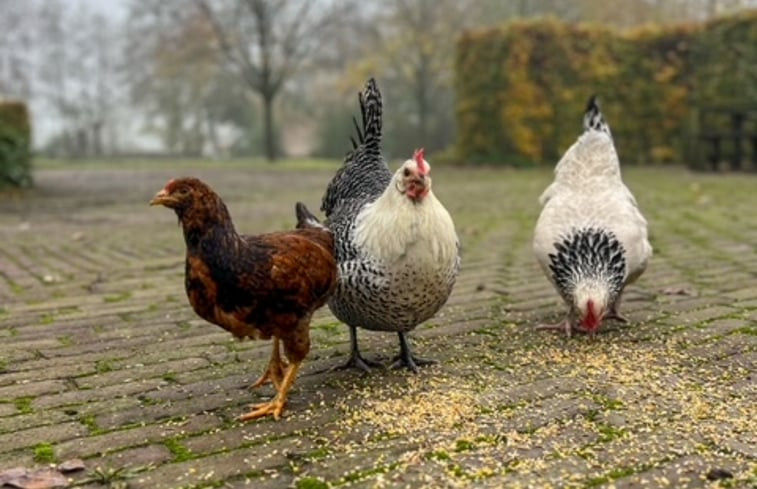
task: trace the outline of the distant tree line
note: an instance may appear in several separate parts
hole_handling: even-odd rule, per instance
[[[356,93],[367,76],[376,76],[386,97],[386,149],[389,155],[404,155],[421,145],[434,152],[451,148],[458,135],[455,107],[454,70],[455,41],[466,30],[500,25],[520,19],[550,16],[570,23],[581,21],[625,29],[648,23],[664,24],[679,20],[700,21],[729,12],[757,6],[757,0],[642,0],[624,3],[622,12],[607,0],[387,0],[381,3],[352,0],[135,0],[104,2],[100,10],[90,3],[59,0],[0,0],[0,97],[29,101],[38,131],[46,136],[36,141],[37,147],[53,156],[96,156],[143,150],[194,156],[263,155],[271,159],[284,154],[313,154],[339,158],[347,150],[352,116],[356,110]],[[122,6],[112,14],[103,10]]]

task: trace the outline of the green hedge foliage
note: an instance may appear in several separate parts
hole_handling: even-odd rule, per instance
[[[31,156],[30,148],[31,144],[31,130],[28,111],[26,105],[20,102],[0,102],[0,186],[27,186],[32,184],[30,160]]]
[[[598,94],[623,162],[684,162],[691,154],[697,130],[697,107],[709,105],[757,105],[757,10],[705,24],[647,28],[623,34],[598,26],[568,24],[554,20],[521,21],[498,28],[466,32],[458,42],[455,62],[458,124],[457,158],[465,162],[523,164],[554,163],[581,131],[582,114],[590,94]]]

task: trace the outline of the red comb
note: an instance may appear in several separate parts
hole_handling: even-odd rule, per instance
[[[428,171],[428,166],[424,159],[424,148],[419,148],[421,149],[416,149],[413,155],[413,158],[415,161],[421,174],[426,174]]]

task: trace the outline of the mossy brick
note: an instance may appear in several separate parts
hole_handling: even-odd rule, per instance
[[[664,304],[664,310],[675,317],[685,314],[692,314],[691,320],[699,320],[699,311],[710,309],[719,306],[727,306],[733,302],[729,299],[717,296],[706,296],[691,297],[679,300],[669,304]],[[662,300],[670,299],[666,297]],[[687,319],[685,315],[682,319]],[[733,310],[728,311],[733,312]]]
[[[71,387],[63,380],[43,380],[45,381],[35,382],[26,381],[7,385],[0,387],[0,399],[10,399],[22,397],[32,397],[46,394],[63,392]]]
[[[99,387],[95,389],[77,389],[55,394],[45,395],[40,395],[32,400],[32,408],[42,410],[65,405],[73,405],[90,404],[98,402],[106,402],[123,397],[133,397],[140,394],[154,390],[162,386],[167,382],[160,378],[152,378],[150,379],[135,379],[133,382],[123,383]],[[72,409],[76,410],[79,406],[73,406]]]
[[[513,418],[508,419],[504,422],[504,426],[519,432],[529,432],[546,425],[555,420],[567,421],[575,417],[598,409],[598,405],[593,401],[585,399],[570,399],[548,398],[549,399],[539,401],[518,412]]]
[[[205,432],[216,429],[222,425],[223,421],[216,416],[204,414],[189,417],[185,420],[156,423],[100,434],[69,440],[58,445],[56,449],[61,458],[87,457],[100,456],[114,451],[118,451],[137,446],[149,444],[157,444],[168,438],[183,437],[200,432]]]
[[[687,312],[674,316],[674,320],[678,323],[684,325],[695,324],[708,321],[732,315],[738,311],[732,307],[718,306],[713,307],[705,307],[707,308]]]
[[[14,403],[0,403],[0,418],[8,416],[13,414],[17,414],[18,410]]]
[[[256,391],[249,388],[252,383],[250,379],[252,377],[249,373],[241,375],[221,376],[213,378],[209,378],[188,384],[176,384],[168,385],[150,392],[144,396],[150,400],[158,402],[171,401],[178,401],[201,397],[216,393],[228,393],[236,391],[244,392],[246,390],[253,395]],[[257,389],[257,391],[270,392],[266,389]],[[180,377],[177,373],[176,377],[177,381]]]
[[[211,453],[221,450],[233,450],[242,446],[263,443],[267,440],[291,436],[291,435],[308,437],[297,433],[309,431],[315,426],[324,426],[328,423],[334,421],[337,417],[333,411],[322,409],[297,413],[286,413],[285,423],[276,423],[269,420],[262,420],[254,423],[240,424],[235,424],[226,428],[196,436],[189,437],[182,441],[183,445],[194,453],[199,454]]]
[[[507,389],[495,390],[487,394],[486,399],[487,404],[495,406],[510,405],[522,402],[533,401],[539,399],[548,398],[559,394],[578,391],[586,386],[585,382],[575,377],[557,377],[541,379],[519,385],[514,385]]]
[[[0,453],[16,450],[22,448],[30,448],[40,443],[55,443],[84,435],[88,432],[87,428],[79,423],[73,422],[55,424],[47,426],[41,426],[4,434],[0,434]]]
[[[32,428],[58,424],[67,422],[72,420],[72,417],[61,411],[33,411],[30,413],[20,413],[14,416],[0,418],[0,433],[6,434],[20,431]]]
[[[692,358],[696,358],[700,361],[721,359],[742,353],[743,352],[757,348],[757,337],[749,335],[742,335],[732,334],[720,338],[714,342],[707,342],[688,349],[687,352]]]
[[[258,472],[288,466],[289,460],[287,453],[292,450],[305,451],[313,447],[312,442],[304,438],[278,440],[255,447],[226,452],[177,463],[166,463],[130,481],[130,487],[137,489],[152,489],[171,488],[210,483],[230,477],[235,477],[254,472]]]
[[[150,465],[158,465],[170,461],[173,456],[166,446],[162,444],[154,444],[150,445],[124,449],[124,450],[113,452],[101,458],[97,459],[97,465],[104,468],[111,467],[115,468],[122,467],[142,467]]]
[[[234,400],[224,393],[220,393],[176,402],[168,402],[156,405],[142,404],[124,409],[96,414],[95,421],[102,429],[111,430],[138,423],[153,423],[175,417],[187,417],[215,410],[230,404],[234,404]]]
[[[713,486],[707,480],[707,474],[714,468],[718,468],[716,459],[708,461],[708,457],[700,455],[687,455],[682,457],[678,457],[668,461],[663,461],[651,468],[637,472],[630,468],[630,474],[613,481],[613,486],[618,489],[636,489],[642,484],[652,487],[687,488],[696,488]],[[731,473],[736,472],[732,463],[726,462],[724,469]]]
[[[81,377],[76,379],[77,385],[81,388],[94,388],[126,382],[134,380],[160,376],[168,372],[194,370],[209,365],[206,359],[198,357],[192,357],[146,365],[140,365],[138,357],[133,357],[133,363],[129,367],[123,366],[119,369],[86,377]]]
[[[26,383],[34,381],[38,381],[58,379],[64,379],[94,373],[95,369],[94,365],[86,362],[59,365],[57,362],[48,360],[45,369],[28,369],[23,371],[9,372],[3,375],[2,383]]]

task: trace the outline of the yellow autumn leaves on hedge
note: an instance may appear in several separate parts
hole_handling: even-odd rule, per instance
[[[467,32],[458,41],[455,66],[458,122],[457,158],[461,161],[529,165],[554,162],[579,134],[584,106],[591,93],[599,94],[623,161],[640,163],[683,162],[692,157],[697,131],[697,111],[701,106],[757,104],[757,10],[707,23],[648,28],[622,33],[598,26],[568,24],[554,20],[522,21],[495,28]]]

